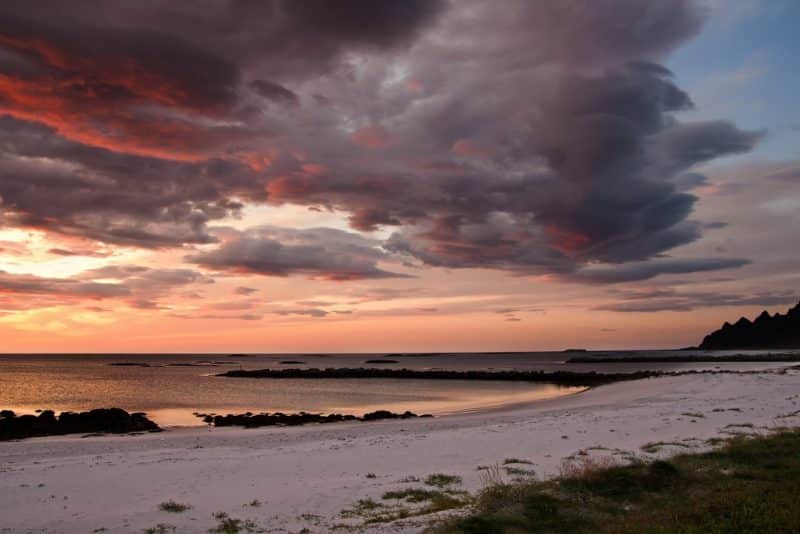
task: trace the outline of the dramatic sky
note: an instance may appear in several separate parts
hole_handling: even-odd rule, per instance
[[[800,76],[796,30],[800,6],[795,0],[379,0],[138,0],[134,2],[30,0],[0,2],[0,337],[3,351],[265,351],[498,350],[673,347],[693,344],[722,321],[762,310],[781,311],[800,299]]]

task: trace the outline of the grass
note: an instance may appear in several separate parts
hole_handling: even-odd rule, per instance
[[[463,483],[462,482],[462,478],[459,476],[443,474],[444,473],[436,473],[428,476],[424,481],[425,485],[432,486],[442,488]]]
[[[176,526],[168,524],[157,524],[156,526],[144,529],[144,534],[166,534],[170,532],[175,532],[177,528]]]
[[[677,442],[665,442],[662,441],[658,442],[650,442],[640,447],[642,451],[649,454],[653,454],[659,452],[662,448],[666,447],[670,447],[689,448],[690,446],[685,443]]]
[[[193,508],[187,504],[179,503],[173,500],[168,501],[163,502],[158,506],[161,511],[173,513],[181,513]]]
[[[364,507],[365,500],[359,501],[357,508],[365,518],[365,525],[380,523],[387,523],[410,517],[421,516],[463,507],[471,502],[471,498],[468,492],[454,489],[438,490],[431,490],[423,488],[409,488],[401,490],[387,492],[381,497],[385,500],[398,500],[414,506],[403,506],[399,504],[387,506],[367,500],[370,506]]]
[[[218,512],[213,514],[213,518],[217,520],[217,525],[208,531],[212,533],[225,534],[237,534],[243,532],[250,533],[265,532],[250,520],[243,520],[230,517],[226,512]]]
[[[422,516],[448,510],[464,507],[472,502],[472,497],[464,490],[453,488],[454,485],[461,483],[461,477],[436,473],[427,477],[425,483],[437,488],[414,487],[384,492],[381,500],[390,502],[377,502],[371,499],[361,499],[349,509],[343,510],[340,514],[342,518],[360,518],[364,521],[362,527],[355,527],[349,524],[348,528],[360,528],[370,525],[389,523],[402,519]]]
[[[685,533],[726,532],[800,532],[800,508],[797,504],[800,493],[800,429],[785,429],[766,436],[737,436],[727,440],[713,451],[699,454],[684,454],[648,463],[639,461],[626,465],[607,465],[598,460],[580,459],[581,464],[563,469],[560,477],[546,481],[527,481],[489,485],[481,492],[468,516],[448,520],[430,527],[435,532],[463,534],[533,532]]]
[[[516,458],[507,458],[503,460],[503,465],[515,464],[528,465],[533,465],[533,462],[532,462],[528,460]]]
[[[504,468],[506,473],[511,476],[516,477],[530,477],[535,476],[535,471],[531,469],[526,469],[518,467],[512,466],[505,466]]]
[[[390,500],[394,499],[401,500],[412,503],[417,503],[431,500],[437,496],[443,494],[441,491],[422,488],[408,488],[406,489],[389,491],[384,493],[382,496],[382,500]]]

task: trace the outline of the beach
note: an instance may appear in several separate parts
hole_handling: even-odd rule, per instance
[[[211,515],[220,512],[252,522],[253,528],[278,532],[326,532],[336,528],[375,531],[418,531],[433,517],[421,516],[366,526],[362,517],[341,514],[363,498],[381,502],[384,492],[420,485],[403,481],[439,473],[462,477],[461,489],[476,493],[485,482],[485,467],[497,464],[503,477],[512,478],[502,465],[509,458],[532,463],[518,464],[541,478],[557,475],[565,459],[577,456],[612,456],[622,463],[633,456],[649,458],[710,448],[709,440],[738,433],[767,432],[777,427],[800,425],[799,369],[769,370],[758,373],[730,374],[692,374],[614,383],[572,395],[498,409],[424,419],[264,429],[213,428],[182,428],[153,434],[85,437],[77,436],[50,437],[0,443],[0,532],[141,532],[160,524],[174,526],[177,532],[206,532],[218,523]],[[192,507],[180,514],[159,510],[159,504],[172,500]]]

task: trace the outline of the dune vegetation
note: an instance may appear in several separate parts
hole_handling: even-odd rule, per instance
[[[682,454],[669,459],[650,462],[638,461],[625,465],[589,459],[565,464],[560,477],[548,481],[524,480],[508,483],[496,480],[479,493],[469,514],[435,524],[430,531],[440,533],[594,532],[632,533],[713,532],[800,532],[800,509],[797,505],[800,494],[800,429],[783,429],[766,436],[735,436],[711,451],[699,454]]]

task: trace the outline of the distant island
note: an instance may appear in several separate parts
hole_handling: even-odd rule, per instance
[[[698,348],[707,350],[776,349],[785,349],[800,348],[800,302],[795,307],[789,310],[784,315],[777,313],[771,316],[767,311],[763,311],[753,322],[742,316],[734,325],[727,322],[719,329],[706,336]]]

